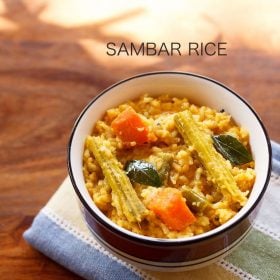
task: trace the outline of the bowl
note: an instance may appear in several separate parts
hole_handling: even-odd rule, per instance
[[[89,228],[98,241],[107,249],[126,261],[148,269],[165,271],[179,271],[197,268],[214,262],[231,252],[246,236],[251,228],[259,208],[261,200],[264,194],[269,181],[271,169],[271,147],[267,133],[258,115],[246,101],[233,91],[224,85],[210,78],[191,73],[175,72],[152,72],[135,76],[121,81],[104,90],[85,107],[76,121],[70,138],[68,150],[68,164],[69,174],[74,188],[79,200],[83,216]],[[94,203],[86,189],[82,169],[82,162],[85,137],[90,134],[96,121],[102,118],[105,111],[126,101],[134,99],[147,92],[153,97],[167,92],[178,97],[187,97],[192,103],[209,106],[217,110],[223,109],[231,115],[237,124],[246,127],[250,135],[250,145],[255,163],[256,179],[247,203],[234,217],[221,226],[202,234],[191,237],[172,239],[163,239],[139,235],[120,227],[114,223],[101,212]]]

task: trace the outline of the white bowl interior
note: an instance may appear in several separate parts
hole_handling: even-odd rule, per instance
[[[97,98],[87,109],[83,114],[78,122],[73,135],[71,147],[69,155],[74,179],[79,190],[88,205],[105,220],[113,226],[119,228],[110,220],[96,207],[91,199],[85,186],[82,170],[82,159],[85,137],[90,134],[94,125],[97,120],[101,119],[105,111],[126,101],[134,99],[145,93],[148,93],[153,96],[164,94],[168,94],[179,97],[187,97],[192,103],[209,106],[217,110],[223,109],[227,112],[232,115],[236,123],[246,128],[250,134],[250,144],[255,162],[256,180],[248,202],[239,212],[236,216],[223,225],[211,231],[187,239],[195,239],[202,235],[205,236],[221,230],[235,222],[248,211],[257,199],[262,191],[265,184],[269,168],[269,149],[265,134],[260,123],[255,115],[249,107],[238,97],[230,91],[221,85],[205,78],[193,75],[188,75],[181,73],[155,73],[136,77],[119,84],[106,91]],[[129,235],[136,235],[125,230]]]

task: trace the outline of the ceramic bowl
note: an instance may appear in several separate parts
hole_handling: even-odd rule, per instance
[[[70,177],[74,188],[79,199],[81,208],[85,221],[97,240],[113,253],[129,262],[145,268],[158,270],[177,271],[197,268],[211,263],[226,255],[242,241],[248,233],[259,208],[261,199],[265,192],[270,177],[271,165],[271,149],[269,139],[265,129],[258,115],[246,101],[233,91],[224,85],[212,79],[191,73],[175,72],[153,72],[139,75],[121,81],[113,85],[102,92],[87,105],[78,118],[75,124],[70,138],[68,152],[68,165]],[[187,97],[192,103],[209,106],[217,110],[223,109],[231,115],[237,124],[246,127],[250,134],[250,145],[255,162],[256,180],[247,203],[234,217],[224,224],[208,232],[191,237],[174,239],[162,239],[138,235],[120,227],[107,218],[95,205],[86,188],[82,170],[82,161],[85,137],[90,134],[96,121],[102,118],[105,111],[126,101],[134,99],[147,92],[153,96],[168,93],[178,97]]]

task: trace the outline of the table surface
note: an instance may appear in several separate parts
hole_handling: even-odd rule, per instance
[[[162,8],[162,14],[157,13],[154,6],[134,6],[130,4],[126,10],[122,11],[114,6],[107,10],[99,4],[92,9],[92,1],[84,1],[82,6],[77,6],[79,1],[0,1],[0,164],[0,279],[80,279],[73,274],[30,247],[22,238],[22,234],[31,224],[36,214],[44,205],[67,175],[66,162],[66,149],[69,135],[75,119],[84,106],[103,89],[121,79],[141,72],[159,70],[174,70],[196,72],[218,80],[232,88],[251,103],[262,119],[272,140],[280,141],[280,81],[279,76],[280,56],[279,52],[280,40],[279,32],[275,27],[279,26],[279,18],[275,14],[276,7],[261,6],[263,13],[256,17],[256,11],[243,6],[254,4],[238,2],[230,11],[227,7],[221,7],[213,12],[209,11],[207,4],[202,9],[193,1],[191,9],[184,7],[169,11],[165,4]],[[191,56],[173,57],[107,57],[106,52],[106,43],[110,41],[121,42],[153,40],[158,41],[179,40],[183,40],[228,41],[228,55],[224,57]],[[174,26],[175,20],[169,18],[168,25],[162,18],[169,13],[173,16],[177,14],[181,23]],[[187,20],[192,21],[193,26],[184,25],[182,13],[183,8],[190,13]],[[232,19],[229,15],[232,10],[240,15],[240,20]],[[245,14],[243,10],[251,12]]]

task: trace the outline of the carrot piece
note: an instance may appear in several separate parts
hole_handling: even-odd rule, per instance
[[[128,108],[119,114],[116,119],[115,118],[111,124],[112,128],[116,134],[124,143],[135,142],[140,145],[149,142],[149,132],[147,124],[145,123],[132,107],[128,107]]]
[[[165,188],[159,189],[153,196],[148,204],[148,208],[154,212],[162,221],[169,229],[179,231],[185,229],[189,225],[195,222],[196,218],[190,210],[186,204],[180,191],[174,188]]]

